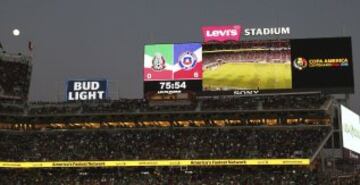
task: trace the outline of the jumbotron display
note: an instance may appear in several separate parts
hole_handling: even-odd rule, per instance
[[[144,93],[170,94],[191,91],[199,95],[240,94],[253,94],[279,92],[320,91],[328,93],[353,93],[354,89],[351,38],[347,37],[340,38],[298,39],[264,40],[244,41],[233,43],[213,43],[153,44],[145,46],[144,67]]]

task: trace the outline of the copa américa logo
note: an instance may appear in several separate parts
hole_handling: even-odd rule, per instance
[[[305,69],[308,65],[308,61],[304,58],[303,57],[299,57],[295,59],[294,58],[293,65],[296,69],[301,70]]]
[[[187,70],[189,70],[195,67],[197,61],[197,57],[196,56],[193,52],[189,51],[185,51],[187,52],[183,52],[178,58],[178,63],[182,69]]]
[[[160,71],[164,69],[165,69],[166,65],[166,62],[164,56],[163,56],[159,53],[155,54],[155,55],[152,60],[152,69],[156,71]]]

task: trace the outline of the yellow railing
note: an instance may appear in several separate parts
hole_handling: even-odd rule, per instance
[[[258,165],[310,165],[310,159],[214,159],[212,160],[135,160],[113,161],[60,161],[38,162],[0,162],[0,168],[72,168],[95,167],[128,167],[163,166],[235,166]]]

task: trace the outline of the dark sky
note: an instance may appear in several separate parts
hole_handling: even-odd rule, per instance
[[[286,0],[205,0],[201,1],[187,0],[176,1],[172,0],[33,0],[0,0],[0,40],[8,52],[26,51],[28,39],[34,42],[34,48],[33,73],[30,94],[31,100],[64,100],[65,84],[66,79],[97,78],[107,78],[110,82],[110,90],[112,97],[142,98],[142,84],[143,48],[144,43],[166,43],[196,41],[201,41],[200,27],[204,25],[215,25],[240,24],[244,27],[266,27],[287,26],[291,27],[291,35],[287,38],[300,38],[352,36],[355,83],[355,93],[351,98],[350,107],[360,114],[359,74],[360,66],[357,62],[360,56],[360,33],[359,14],[360,0],[304,0],[300,1]],[[20,29],[21,33],[20,37],[13,37],[10,32],[15,28]]]

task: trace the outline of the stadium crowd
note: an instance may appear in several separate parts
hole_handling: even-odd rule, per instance
[[[234,110],[243,111],[272,110],[288,110],[311,109],[321,109],[324,107],[325,103],[332,99],[331,97],[318,94],[311,95],[300,95],[292,96],[288,95],[243,97],[216,97],[196,100],[186,105],[152,105],[147,101],[143,99],[130,99],[108,100],[95,101],[73,102],[57,102],[59,103],[45,102],[17,103],[2,101],[0,103],[0,113],[13,113],[29,115],[44,115],[65,114],[69,115],[90,114],[117,113],[136,113],[159,112],[198,111],[196,112],[207,111],[219,111]]]
[[[300,127],[286,128],[270,127],[272,128],[253,127],[205,128],[172,128],[154,129],[148,128],[144,129],[140,128],[134,129],[109,129],[58,131],[31,131],[27,132],[7,131],[0,131],[0,161],[34,161],[79,160],[140,160],[175,159],[218,159],[241,158],[306,158],[311,157],[327,135],[331,132],[330,127],[324,126],[314,126],[304,128]]]
[[[330,97],[321,95],[305,95],[291,96],[280,95],[276,96],[265,96],[251,97],[229,98],[205,99],[202,103],[201,110],[281,110],[302,109],[321,109],[324,104],[330,99]]]
[[[30,80],[31,67],[30,63],[30,59],[20,54],[13,56],[12,54],[10,58],[7,53],[0,53],[0,99],[11,99],[26,100],[28,95]]]
[[[20,102],[16,101],[0,100],[0,114],[23,114],[24,112],[25,107],[25,103]]]
[[[225,109],[232,110],[257,110],[259,106],[259,102],[257,98],[246,98],[248,99],[242,98],[220,98],[218,99],[207,99],[203,100],[201,108],[203,110],[227,110]]]
[[[42,184],[61,185],[164,185],[162,184],[171,185],[358,185],[360,181],[359,173],[347,178],[336,179],[338,178],[331,178],[326,174],[321,173],[313,169],[298,167],[244,167],[195,167],[184,169],[163,167],[161,168],[134,168],[122,169],[118,168],[76,169],[44,169],[22,170],[0,170],[0,181],[5,184],[10,185],[38,185]]]
[[[270,97],[265,98],[265,100],[263,104],[263,108],[266,109],[287,109],[291,107],[293,109],[319,109],[319,107],[323,106],[326,101],[330,98],[326,96],[316,96],[318,97],[312,96],[295,96],[292,98],[288,98],[284,96],[277,96],[274,98],[268,98]]]

